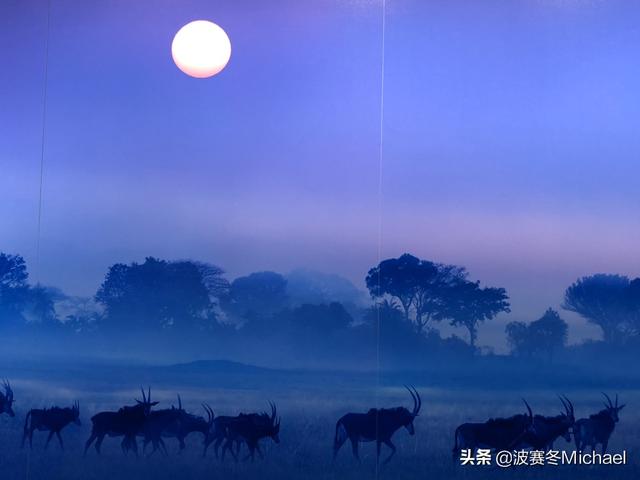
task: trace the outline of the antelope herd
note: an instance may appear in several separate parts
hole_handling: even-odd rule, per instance
[[[261,458],[260,440],[269,438],[279,444],[280,421],[275,403],[270,403],[271,413],[241,413],[235,416],[215,416],[213,409],[206,403],[201,405],[207,418],[185,411],[179,394],[177,407],[153,410],[158,402],[152,401],[150,387],[146,392],[141,387],[142,399],[136,399],[135,405],[123,406],[117,410],[100,412],[91,417],[92,428],[90,438],[85,442],[84,455],[93,444],[98,455],[105,437],[121,437],[121,449],[125,454],[131,451],[138,455],[138,437],[143,441],[142,453],[152,444],[150,455],[159,450],[166,455],[167,451],[164,439],[175,438],[181,451],[185,448],[185,438],[192,433],[201,433],[203,440],[202,456],[206,455],[208,447],[213,444],[216,458],[224,459],[227,451],[237,461],[242,445],[246,444],[248,452],[245,458],[253,460],[256,452]],[[565,396],[558,396],[564,411],[556,416],[534,415],[530,406],[523,398],[527,413],[504,418],[492,418],[482,423],[465,423],[455,429],[453,450],[454,460],[458,459],[461,451],[481,448],[497,450],[550,449],[560,436],[570,443],[572,434],[577,451],[589,447],[594,451],[599,444],[604,454],[624,404],[619,405],[617,394],[614,401],[604,392],[604,409],[588,417],[576,420],[573,403]],[[406,386],[413,401],[413,407],[373,408],[365,413],[347,413],[336,422],[333,450],[334,460],[345,441],[350,440],[353,456],[359,461],[358,447],[360,442],[375,442],[377,447],[376,461],[379,461],[381,445],[385,444],[392,451],[383,463],[388,463],[396,451],[391,437],[403,426],[411,436],[415,434],[414,421],[421,409],[422,401],[417,389]],[[71,407],[59,408],[32,409],[26,414],[22,447],[28,439],[30,448],[35,430],[48,432],[45,449],[55,434],[63,449],[62,430],[69,424],[81,425],[79,403],[75,402]],[[0,413],[14,418],[14,394],[10,383],[5,380],[2,385],[4,391],[0,391]]]

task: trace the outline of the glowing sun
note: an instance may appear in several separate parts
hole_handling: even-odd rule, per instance
[[[181,71],[190,76],[198,78],[205,78],[213,76],[223,70],[229,61],[231,53],[231,43],[225,31],[215,23],[204,20],[197,20],[184,25],[176,34],[173,40],[171,49],[174,62]]]

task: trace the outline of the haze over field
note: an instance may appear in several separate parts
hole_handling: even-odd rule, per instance
[[[379,170],[381,38],[379,2],[317,2],[232,0],[219,2],[113,2],[108,5],[55,1],[51,10],[40,262],[31,279],[58,286],[73,295],[93,295],[109,264],[142,260],[148,254],[170,259],[195,258],[221,265],[233,277],[257,270],[289,271],[301,267],[342,274],[362,289],[365,272],[376,260],[408,251],[436,261],[465,265],[475,278],[507,288],[512,300],[512,318],[532,320],[548,307],[558,308],[564,287],[582,275],[607,271],[634,276],[640,272],[637,175],[640,144],[634,129],[640,116],[639,67],[636,60],[638,6],[622,2],[491,2],[487,3],[394,1],[387,8],[383,160]],[[2,250],[21,254],[35,266],[46,12],[41,2],[31,0],[0,5],[0,41],[21,49],[5,48],[0,125],[7,141],[0,143]],[[172,35],[188,19],[213,17],[231,36],[235,52],[225,72],[204,82],[185,77],[172,63],[169,48]],[[598,334],[575,317],[570,317],[573,341]],[[497,336],[508,319],[503,317],[484,333],[484,343],[501,346]],[[378,222],[382,220],[382,238],[378,246]]]

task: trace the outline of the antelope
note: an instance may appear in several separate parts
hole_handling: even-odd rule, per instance
[[[206,404],[201,404],[207,415],[206,421],[202,416],[195,415],[187,412],[181,409],[177,422],[169,426],[169,427],[164,434],[167,437],[173,437],[178,438],[180,450],[184,450],[185,446],[185,438],[191,433],[197,432],[202,433],[206,441],[213,424],[215,416],[213,411],[210,406]]]
[[[218,416],[213,419],[212,427],[206,436],[204,442],[203,457],[206,456],[207,448],[214,442],[214,447],[215,457],[219,459],[219,450],[220,446],[226,439],[228,428],[234,420],[238,419],[238,416]],[[239,444],[238,449],[239,451]]]
[[[86,455],[87,451],[91,445],[96,439],[95,448],[98,454],[105,436],[116,437],[122,436],[123,438],[121,445],[122,450],[125,454],[131,448],[137,456],[138,450],[136,436],[144,426],[145,420],[149,414],[152,407],[158,404],[158,402],[152,402],[150,388],[147,396],[141,387],[143,401],[136,399],[136,405],[123,407],[116,411],[111,411],[101,412],[93,416],[91,419],[93,425],[91,435],[85,444],[84,454]]]
[[[270,437],[276,444],[280,443],[279,435],[280,425],[280,420],[277,416],[277,410],[275,404],[270,403],[271,411],[271,416],[265,412],[261,414],[254,413],[248,414],[241,414],[229,421],[226,426],[225,435],[226,440],[223,446],[222,455],[222,459],[224,459],[225,451],[229,450],[236,461],[238,460],[237,455],[233,450],[233,444],[235,441],[238,445],[237,451],[239,452],[241,442],[246,442],[249,452],[245,459],[250,458],[254,460],[256,450],[262,459],[264,457],[260,449],[259,442],[262,438]]]
[[[11,417],[15,417],[15,413],[12,407],[14,400],[14,395],[11,387],[8,380],[4,380],[3,383],[4,393],[0,392],[0,414],[5,413]]]
[[[142,427],[136,434],[144,437],[143,446],[143,454],[147,446],[151,441],[153,447],[151,455],[160,448],[166,456],[167,452],[166,446],[162,438],[165,431],[177,423],[181,412],[181,404],[177,410],[173,405],[170,409],[166,409],[151,411],[145,418]]]
[[[527,432],[518,444],[516,448],[532,448],[538,450],[552,450],[554,441],[559,437],[563,437],[567,442],[571,442],[571,430],[575,422],[574,411],[573,405],[568,398],[559,397],[565,411],[556,416],[534,415],[533,426],[535,432]]]
[[[455,462],[459,457],[461,450],[466,449],[475,450],[478,448],[486,448],[500,450],[508,450],[513,448],[524,439],[527,434],[535,434],[534,418],[529,404],[523,399],[528,412],[527,414],[520,414],[505,418],[493,418],[483,423],[466,423],[458,426],[455,433],[453,456]]]
[[[24,448],[25,441],[29,438],[29,445],[32,449],[32,444],[33,434],[35,430],[42,431],[50,431],[45,446],[46,450],[54,434],[57,436],[61,449],[65,449],[60,433],[66,426],[72,423],[80,427],[81,423],[79,416],[79,403],[75,402],[72,407],[61,408],[56,407],[41,409],[31,409],[27,414],[25,419],[24,430],[22,441],[22,447]]]
[[[166,456],[167,452],[163,438],[178,438],[180,450],[184,450],[185,446],[185,439],[187,435],[193,432],[201,432],[206,438],[213,422],[214,416],[211,407],[205,404],[202,405],[208,417],[208,421],[202,417],[188,413],[183,409],[180,396],[178,394],[178,409],[174,406],[168,409],[150,412],[140,433],[144,436],[143,453],[150,441],[154,446],[152,454],[160,447]]]
[[[405,386],[413,399],[413,408],[411,412],[406,407],[371,409],[366,413],[347,413],[338,420],[336,425],[333,449],[333,458],[335,459],[339,450],[346,441],[350,440],[354,457],[360,462],[358,447],[360,442],[376,442],[377,450],[376,462],[379,462],[382,442],[390,448],[391,452],[385,460],[384,464],[388,463],[396,452],[396,448],[391,439],[395,432],[403,426],[411,435],[415,435],[414,421],[421,408],[421,397],[414,387]]]
[[[597,444],[602,444],[602,454],[606,453],[607,448],[610,437],[614,430],[616,424],[619,420],[619,411],[624,408],[625,404],[618,406],[618,395],[616,394],[615,401],[615,405],[607,394],[603,392],[606,402],[604,403],[605,409],[593,414],[587,419],[581,419],[575,422],[574,429],[574,439],[577,450],[582,450],[589,445],[594,451]]]

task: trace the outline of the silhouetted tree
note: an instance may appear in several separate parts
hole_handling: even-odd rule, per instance
[[[25,261],[20,255],[11,255],[4,253],[0,253],[0,320],[7,322],[14,322],[21,319],[21,313],[28,299],[29,287],[27,283],[28,275]]]
[[[45,326],[60,326],[56,315],[55,306],[55,301],[61,298],[63,294],[55,289],[45,287],[39,284],[29,288],[23,312],[23,314],[29,322],[39,324]]]
[[[170,328],[183,329],[202,326],[215,319],[214,303],[211,298],[218,293],[210,289],[214,278],[222,276],[222,270],[211,265],[207,270],[202,264],[189,261],[179,261],[171,262],[148,257],[143,264],[134,263],[130,265],[116,264],[110,267],[105,279],[95,297],[96,301],[104,306],[106,320],[105,325],[118,328]]]
[[[637,312],[634,308],[633,292],[638,288],[636,283],[632,286],[628,278],[620,275],[598,274],[591,276],[583,277],[571,285],[565,292],[563,308],[578,314],[601,328],[604,341],[614,344],[622,344],[627,335],[634,334]]]
[[[470,346],[475,349],[477,330],[479,323],[492,319],[501,312],[510,312],[509,299],[504,288],[480,287],[479,282],[474,282],[463,280],[450,287],[447,291],[447,296],[443,304],[443,309],[439,314],[442,319],[449,319],[452,326],[460,326],[466,328],[469,334]]]
[[[333,302],[332,303],[315,305],[311,304],[304,304],[291,310],[290,316],[291,324],[294,331],[300,329],[310,331],[315,334],[326,335],[341,329],[345,329],[351,325],[353,319],[341,303]]]
[[[557,311],[549,308],[540,319],[534,321],[527,325],[523,322],[510,322],[505,328],[508,341],[514,354],[525,356],[541,355],[551,358],[556,351],[566,346],[568,331],[568,325],[559,315]]]
[[[441,312],[445,307],[444,303],[448,297],[448,292],[452,287],[465,279],[467,274],[464,268],[450,265],[437,264],[431,261],[423,260],[409,254],[404,254],[398,258],[384,260],[378,266],[371,269],[366,278],[366,285],[372,297],[377,298],[390,297],[398,301],[402,308],[405,318],[414,321],[417,332],[424,332],[431,321],[442,318]]]
[[[231,283],[228,293],[221,302],[223,309],[232,316],[246,322],[260,322],[286,307],[287,299],[286,291],[287,281],[283,276],[275,272],[266,271],[252,273],[247,276],[237,278]]]

